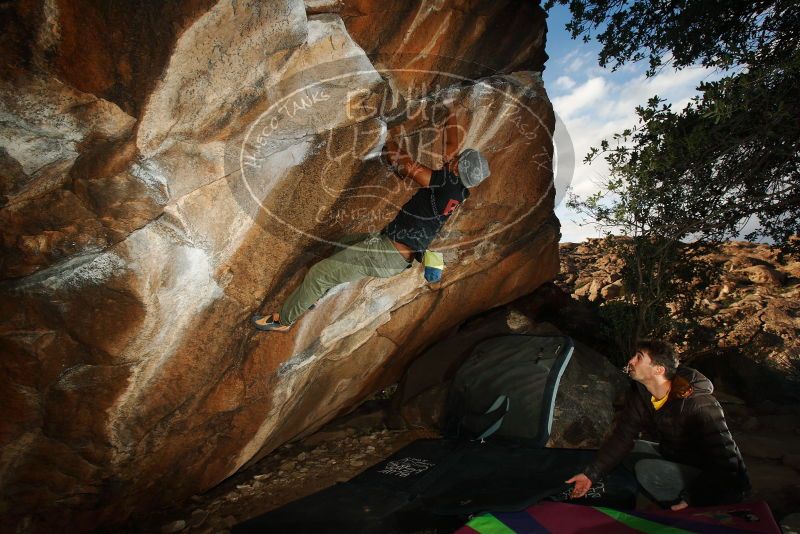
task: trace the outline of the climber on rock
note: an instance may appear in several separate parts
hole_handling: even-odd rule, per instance
[[[263,316],[253,315],[252,324],[257,330],[285,332],[307,310],[332,287],[343,283],[356,281],[368,276],[386,278],[399,274],[412,265],[413,260],[421,261],[428,247],[451,215],[469,196],[469,189],[478,185],[490,174],[487,159],[479,152],[470,148],[459,153],[459,129],[455,114],[450,112],[444,126],[444,163],[442,168],[435,171],[414,161],[395,141],[388,140],[383,148],[382,156],[398,176],[412,180],[421,187],[403,207],[395,218],[382,232],[371,234],[366,238],[341,250],[311,267],[302,282],[285,301],[279,313]]]
[[[613,431],[584,471],[565,482],[574,485],[571,495],[574,499],[583,497],[595,482],[624,460],[626,466],[632,468],[641,487],[660,505],[676,510],[692,506],[727,504],[741,501],[750,490],[750,480],[740,452],[727,426],[722,408],[712,394],[713,384],[696,370],[678,364],[678,359],[670,344],[656,340],[638,342],[635,353],[625,369],[634,382]],[[637,439],[642,430],[660,439],[659,444]]]

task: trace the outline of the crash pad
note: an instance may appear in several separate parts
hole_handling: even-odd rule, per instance
[[[517,512],[498,512],[481,514],[473,518],[455,534],[574,534],[590,532],[594,534],[624,534],[628,533],[673,534],[695,533],[712,534],[728,534],[747,533],[780,534],[780,530],[767,504],[763,502],[746,503],[708,507],[689,508],[679,511],[662,511],[646,512],[595,506],[581,506],[567,503],[551,502],[542,502]]]

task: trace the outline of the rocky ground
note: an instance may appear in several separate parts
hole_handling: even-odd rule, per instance
[[[743,396],[753,405],[766,398],[781,402],[800,402],[800,283],[800,260],[779,249],[765,244],[733,241],[724,243],[698,257],[718,274],[709,284],[696,280],[693,289],[700,313],[699,322],[706,339],[705,344],[687,355],[696,367],[715,376],[717,386],[725,386]],[[625,291],[620,274],[623,259],[609,251],[603,239],[591,239],[579,244],[565,243],[560,244],[561,268],[556,284],[575,299],[601,306],[607,302],[624,298]]]
[[[318,432],[300,441],[286,444],[258,463],[238,473],[206,494],[193,496],[185,506],[166,510],[128,526],[128,532],[198,533],[207,534],[226,532],[234,525],[340,482],[344,482],[383,460],[406,445],[418,439],[434,437],[439,434],[431,429],[388,430],[383,423],[385,415],[382,404],[370,402],[352,414],[336,420]]]

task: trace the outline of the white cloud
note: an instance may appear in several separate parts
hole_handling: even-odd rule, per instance
[[[573,79],[568,76],[561,76],[556,79],[555,83],[557,87],[568,90],[574,87],[576,83]]]
[[[608,89],[608,85],[605,79],[601,77],[595,77],[590,79],[576,88],[570,93],[564,96],[557,97],[552,100],[554,108],[563,118],[574,116],[577,112],[602,99],[606,94]]]
[[[612,73],[608,70],[593,69],[585,74],[587,79],[582,82],[568,78],[576,84],[570,87],[560,78],[555,81],[551,96],[554,109],[564,123],[574,149],[576,166],[571,183],[573,190],[582,197],[598,190],[597,183],[609,172],[602,158],[589,165],[582,163],[591,146],[598,146],[601,141],[626,128],[636,125],[635,106],[646,104],[647,99],[656,94],[672,103],[674,110],[682,109],[693,95],[697,94],[696,87],[702,81],[717,76],[712,70],[696,67],[676,72],[666,70],[649,79],[642,74],[634,78],[622,73]],[[577,241],[600,235],[594,227],[573,222],[579,216],[571,211],[562,203],[556,211],[562,224],[562,241]],[[573,61],[581,57],[569,53],[565,58]],[[556,183],[560,186],[564,181],[557,178]],[[646,67],[642,66],[639,72],[643,73]],[[558,152],[559,143],[558,139],[555,147]]]
[[[587,224],[582,224],[578,219],[578,215],[564,206],[559,206],[555,211],[558,218],[561,224],[561,242],[580,242],[591,236],[595,236],[597,233],[594,228]]]
[[[650,97],[657,95],[673,103],[673,110],[679,110],[697,93],[696,88],[699,83],[713,74],[712,70],[699,67],[694,67],[675,72],[663,72],[649,79],[642,77],[633,79],[618,88],[622,93],[619,98],[610,100],[607,105],[602,111],[612,116],[621,116],[632,113],[636,105],[644,105]]]
[[[558,59],[558,60],[561,64],[565,64],[569,62],[575,58],[580,54],[580,50],[579,48],[575,48],[569,52]]]
[[[586,69],[587,64],[590,65],[594,65],[594,55],[590,52],[581,54],[577,53],[571,53],[564,57],[561,63],[564,64],[564,70],[568,72],[575,73]]]

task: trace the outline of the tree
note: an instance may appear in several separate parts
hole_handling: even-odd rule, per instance
[[[601,66],[615,69],[626,63],[649,59],[648,75],[652,75],[666,62],[678,69],[698,63],[704,66],[728,69],[744,66],[779,64],[796,51],[799,43],[800,9],[794,0],[757,0],[750,2],[723,0],[640,0],[633,2],[626,0],[547,0],[545,10],[556,4],[568,5],[573,17],[566,27],[574,38],[582,37],[587,43],[594,34],[603,47],[598,58]]]
[[[699,85],[700,95],[678,112],[655,96],[637,110],[638,124],[601,142],[586,158],[587,162],[601,156],[609,163],[609,174],[598,193],[587,198],[571,197],[570,204],[610,234],[619,232],[630,239],[619,243],[627,266],[623,276],[628,294],[632,336],[660,334],[681,324],[672,311],[691,312],[686,283],[699,274],[691,259],[692,250],[711,242],[737,237],[747,221],[757,217],[758,227],[747,235],[747,239],[766,238],[796,251],[797,241],[791,239],[800,229],[800,50],[800,2],[776,0],[749,3],[724,0],[649,0],[633,2],[618,0],[551,0],[545,7],[558,3],[569,6],[573,18],[567,26],[574,38],[595,36],[602,45],[598,63],[615,69],[630,61],[649,60],[648,77],[667,67],[678,69],[697,63],[719,69],[726,75],[718,81]]]

